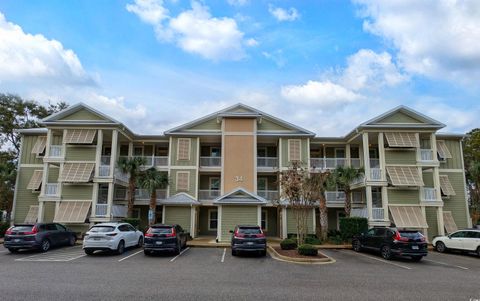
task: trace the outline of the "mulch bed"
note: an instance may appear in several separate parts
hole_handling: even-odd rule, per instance
[[[317,256],[307,256],[298,254],[298,251],[296,250],[283,250],[279,247],[273,247],[277,253],[278,253],[281,255],[293,258],[299,258],[312,259],[329,258],[327,257],[320,253],[319,252]]]

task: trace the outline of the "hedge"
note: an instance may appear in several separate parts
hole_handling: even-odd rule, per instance
[[[359,234],[368,230],[368,220],[367,218],[359,217],[342,217],[339,221],[340,230],[341,236],[344,241],[348,241],[351,240],[354,235]]]
[[[287,238],[281,241],[280,244],[282,250],[293,250],[297,248],[297,244],[296,240]]]
[[[121,221],[127,223],[129,223],[130,224],[137,229],[139,229],[140,224],[141,220],[138,218],[126,218]]]
[[[303,244],[298,247],[298,252],[300,255],[309,256],[316,256],[318,255],[318,251],[313,245],[307,244]]]

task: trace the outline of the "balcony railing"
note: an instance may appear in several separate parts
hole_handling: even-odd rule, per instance
[[[220,196],[220,190],[201,190],[203,189],[199,190],[199,199],[202,200],[211,200],[216,198]]]
[[[344,158],[311,158],[310,161],[310,165],[312,168],[325,170],[326,169],[334,169],[338,166],[345,166],[346,164],[346,159]]]
[[[119,180],[124,182],[128,182],[129,180],[129,175],[126,173],[121,172],[117,167],[115,170],[115,178]]]
[[[370,160],[370,168],[379,168],[380,166],[380,160],[375,158],[371,159]]]
[[[362,207],[364,208],[352,208],[351,211],[351,216],[354,217],[359,217],[368,218],[368,211],[366,207]]]
[[[385,212],[384,208],[372,208],[372,219],[375,220],[384,220],[384,212]]]
[[[101,156],[100,161],[102,165],[110,165],[110,161],[111,157],[109,156]]]
[[[126,200],[127,198],[128,192],[127,194],[127,189],[121,188],[117,188],[114,192],[114,199],[119,200]]]
[[[436,190],[435,188],[423,187],[421,188],[423,200],[427,202],[437,201],[436,196]]]
[[[279,198],[279,194],[278,190],[259,190],[258,189],[257,194],[267,200],[278,200]]]
[[[382,175],[381,170],[380,168],[371,168],[370,171],[370,179],[373,181],[380,181],[382,179]]]
[[[434,160],[433,151],[430,149],[420,149],[420,155],[421,161],[432,161]]]
[[[150,200],[151,196],[149,191],[145,189],[136,189],[135,192],[135,199],[138,200]],[[166,199],[167,191],[166,189],[157,189],[156,192],[156,198],[157,200],[161,200]]]
[[[278,167],[278,158],[276,157],[257,157],[257,167],[272,167],[270,168]]]
[[[100,165],[99,168],[99,177],[108,177],[110,174],[110,166],[108,165]]]
[[[111,216],[114,217],[126,217],[127,215],[127,206],[121,205],[112,205],[111,210]],[[100,217],[107,217],[107,214],[108,204],[96,204],[95,216]]]
[[[200,166],[203,167],[220,167],[221,165],[221,157],[206,157],[202,156],[201,158],[200,156]]]
[[[352,158],[350,159],[351,161],[351,166],[355,168],[359,168],[361,165],[360,158]]]
[[[145,167],[160,166],[168,166],[168,156],[133,156],[133,158],[143,158],[145,163],[144,164],[143,166]],[[128,156],[121,156],[118,158],[128,158]]]
[[[49,151],[49,157],[53,157],[58,158],[64,157],[62,155],[62,145],[51,145]]]
[[[47,183],[45,187],[45,195],[48,196],[58,196],[58,192],[59,184],[57,183]]]
[[[342,191],[329,191],[325,192],[325,195],[327,203],[344,203],[345,201],[345,193]]]

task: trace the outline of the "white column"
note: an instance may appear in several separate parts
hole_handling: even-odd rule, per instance
[[[192,238],[195,238],[196,231],[195,227],[196,219],[196,207],[192,206],[191,207],[191,221],[190,230],[190,234]]]
[[[435,190],[435,196],[437,201],[442,202],[441,194],[441,190],[439,176],[439,169],[438,167],[434,167],[433,170],[433,182]]]
[[[372,206],[373,208],[372,201],[372,187],[368,185],[365,187],[366,191],[366,200],[368,216],[368,220],[371,221],[372,221],[373,217],[373,213]]]
[[[49,167],[49,163],[44,163],[43,165],[42,182],[41,186],[40,197],[43,197],[45,194],[46,189],[46,185],[48,182]]]
[[[93,184],[92,201],[91,213],[91,217],[95,217],[96,215],[96,206],[98,201],[98,197],[99,183],[95,182]]]
[[[257,222],[260,227],[261,227],[261,219],[262,207],[263,206],[259,205],[257,207]]]
[[[438,231],[438,235],[445,235],[444,226],[443,211],[443,207],[437,207],[437,221]]]
[[[323,146],[323,164],[322,169],[325,170],[326,168],[326,148],[324,143]]]
[[[285,239],[287,238],[287,219],[287,208],[285,207],[283,207],[281,208],[282,212],[282,221],[283,219],[282,228],[282,238]]]
[[[415,152],[416,150],[416,158],[417,162],[421,161],[421,153],[420,148],[421,150],[420,142],[420,138],[419,133],[415,133],[414,136],[415,134],[416,143],[417,141],[417,146]]]
[[[95,160],[96,164],[95,165],[94,176],[96,179],[99,175],[99,168],[101,164],[101,159],[103,140],[103,130],[99,129],[98,131],[97,138],[96,155]]]
[[[114,177],[114,173],[117,159],[118,155],[117,157],[118,133],[118,131],[114,129],[112,132],[112,140],[111,149],[110,168],[110,176]]]
[[[386,171],[385,167],[386,163],[385,157],[384,138],[384,134],[382,133],[378,133],[378,140],[379,160],[379,166],[381,170],[381,179],[382,181],[386,181]]]
[[[52,131],[53,130],[49,129],[47,131],[47,136],[45,150],[45,157],[47,157],[47,159],[50,155],[50,149],[52,138]]]
[[[421,208],[422,214],[425,220],[426,220],[426,211],[425,206],[421,206]],[[428,242],[428,228],[424,228],[424,234]]]
[[[38,206],[38,211],[37,222],[43,222],[44,220],[44,201],[39,201]]]
[[[166,207],[165,204],[164,206],[163,204],[162,211],[162,223],[165,223]]]
[[[346,159],[345,157],[346,162],[345,160],[345,166],[352,166],[351,161],[351,153],[350,144],[346,144],[345,149]]]
[[[367,131],[362,134],[363,149],[364,165],[365,173],[365,177],[367,181],[371,181],[370,167],[369,148],[369,139]]]
[[[128,157],[132,157],[133,155],[133,142],[129,142],[128,147]]]
[[[114,183],[112,182],[110,183],[108,183],[108,187],[107,202],[107,217],[111,219],[112,209],[113,203],[113,199]]]
[[[388,203],[388,190],[386,186],[382,186],[381,189],[382,205],[384,212],[384,219],[385,221],[389,221]]]
[[[316,233],[316,213],[315,206],[312,210],[313,218],[313,228],[312,230],[315,235]],[[307,230],[307,235],[308,233],[308,228]]]
[[[218,206],[217,217],[217,241],[221,241],[222,225],[222,205],[220,205]]]

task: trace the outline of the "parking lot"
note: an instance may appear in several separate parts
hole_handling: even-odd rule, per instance
[[[278,261],[270,257],[244,256],[232,257],[228,248],[186,248],[180,255],[164,254],[146,257],[141,249],[131,249],[121,255],[105,254],[86,256],[79,246],[51,250],[47,253],[27,252],[12,254],[0,248],[0,292],[2,300],[124,300],[128,299],[187,300],[290,300],[294,299],[311,300],[327,299],[350,300],[388,299],[393,300],[461,300],[480,299],[480,258],[470,255],[430,253],[422,262],[415,263],[405,259],[386,261],[374,254],[358,253],[348,250],[327,250],[321,251],[335,259],[335,263],[320,265],[300,265]]]

